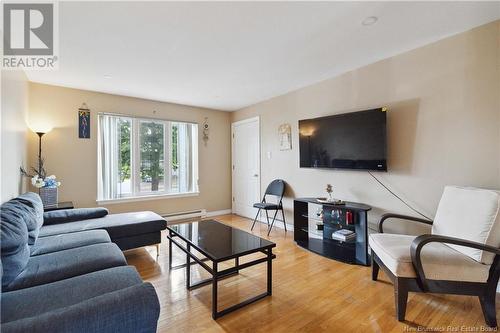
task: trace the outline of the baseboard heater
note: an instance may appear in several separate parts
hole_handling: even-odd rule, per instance
[[[161,215],[167,220],[168,221],[166,222],[183,220],[197,218],[202,218],[206,216],[206,209],[199,209],[201,210],[197,210],[182,212],[170,213]]]

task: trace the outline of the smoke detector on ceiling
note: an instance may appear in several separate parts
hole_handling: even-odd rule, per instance
[[[374,16],[368,16],[370,17],[366,17],[362,22],[362,25],[365,26],[369,26],[374,24],[378,21],[378,17]]]

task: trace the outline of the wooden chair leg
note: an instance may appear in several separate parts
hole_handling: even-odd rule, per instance
[[[254,227],[257,219],[261,210],[260,208],[259,208],[255,218],[252,225],[251,229],[252,231]]]
[[[496,313],[495,304],[495,299],[496,293],[491,293],[479,297],[480,302],[484,318],[487,325],[491,327],[497,327]]]
[[[371,257],[372,265],[372,279],[373,281],[377,281],[378,277],[379,270],[380,268],[378,264],[375,260],[374,258],[374,254],[372,252],[372,259]]]
[[[394,290],[395,300],[396,316],[399,322],[400,321],[404,321],[405,319],[406,308],[408,295],[408,288],[405,283],[403,283],[400,279],[396,277],[394,281]]]

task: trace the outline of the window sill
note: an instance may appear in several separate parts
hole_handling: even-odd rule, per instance
[[[190,197],[199,196],[199,192],[188,192],[184,193],[178,193],[162,194],[148,195],[132,197],[119,198],[115,199],[110,199],[96,200],[98,205],[104,204],[104,205],[124,203],[131,202],[136,202],[153,200],[166,199],[172,199],[177,198]]]

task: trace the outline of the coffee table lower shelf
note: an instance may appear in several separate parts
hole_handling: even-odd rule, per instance
[[[236,255],[230,258],[218,261],[207,257],[203,258],[198,258],[195,254],[191,252],[191,244],[186,242],[185,246],[177,241],[175,238],[181,238],[169,229],[167,237],[169,240],[169,269],[186,268],[186,288],[190,290],[211,284],[212,286],[212,318],[217,319],[227,314],[259,300],[265,297],[272,295],[272,260],[277,257],[272,253],[272,248]],[[239,270],[260,264],[267,262],[267,290],[263,293],[219,311],[218,308],[218,281],[231,276],[237,275]],[[195,283],[191,283],[191,278],[190,274],[191,266],[197,264],[205,269],[212,277]],[[172,243],[186,254],[186,264],[172,266]],[[240,264],[239,258],[257,252],[265,254],[266,256],[258,259]],[[229,268],[219,271],[218,263],[234,259],[234,267]],[[212,261],[212,267],[206,264],[207,261]]]

